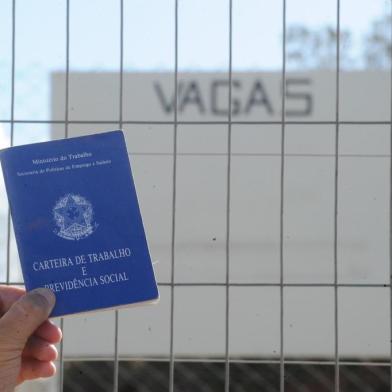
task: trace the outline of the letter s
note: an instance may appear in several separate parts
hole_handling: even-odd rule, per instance
[[[290,99],[292,101],[302,102],[302,105],[297,104],[296,107],[301,109],[286,109],[286,115],[294,117],[309,116],[312,114],[313,108],[313,98],[310,92],[299,91],[295,92],[292,91],[295,86],[307,86],[311,85],[311,80],[307,78],[295,78],[291,79],[286,79],[286,97],[288,104]]]

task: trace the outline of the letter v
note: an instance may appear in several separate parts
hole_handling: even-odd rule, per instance
[[[170,113],[173,112],[174,106],[175,105],[174,98],[174,93],[169,103],[165,96],[161,86],[158,82],[154,82],[154,88],[158,96],[160,102],[163,109],[166,113]],[[182,94],[181,93],[182,87],[182,82],[179,82],[178,91],[178,95]]]

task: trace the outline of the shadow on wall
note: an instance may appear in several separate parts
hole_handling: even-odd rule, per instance
[[[169,362],[128,362],[122,361],[119,368],[119,392],[165,392],[169,390]],[[224,391],[225,385],[225,364],[221,362],[175,362],[174,387],[175,391],[200,392],[211,392]],[[113,362],[101,361],[89,362],[65,362],[65,369],[64,392],[80,392],[85,391],[108,392],[113,390]],[[265,364],[231,363],[230,368],[230,392],[260,392],[279,392],[279,364]],[[334,365],[324,365],[294,364],[285,366],[285,392],[292,392],[306,391],[311,392],[334,392]],[[354,366],[341,365],[340,370],[340,387],[343,392],[364,392],[370,390],[374,392],[390,392],[390,370],[388,366],[367,366],[358,364]]]

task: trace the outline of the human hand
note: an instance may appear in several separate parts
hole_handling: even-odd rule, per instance
[[[0,392],[12,392],[17,385],[25,381],[43,377],[51,377],[57,372],[53,362],[57,357],[57,351],[54,345],[60,341],[62,337],[61,330],[47,319],[55,304],[55,296],[50,289],[36,289],[26,294],[25,290],[20,288],[0,285]]]

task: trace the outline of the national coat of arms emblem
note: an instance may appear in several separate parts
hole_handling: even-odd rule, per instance
[[[94,221],[94,213],[92,205],[87,199],[79,195],[71,194],[67,194],[58,200],[53,209],[54,220],[57,226],[54,232],[57,236],[67,240],[80,240],[89,237],[94,232],[98,225]]]

